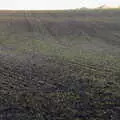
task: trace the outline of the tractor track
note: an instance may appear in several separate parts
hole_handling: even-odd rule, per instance
[[[116,71],[114,71],[110,69],[108,69],[110,70],[106,69],[97,68],[93,65],[94,66],[86,64],[82,64],[75,62],[71,61],[69,62],[73,64],[71,65],[77,65],[85,69],[97,72],[101,74],[112,74],[114,72]]]

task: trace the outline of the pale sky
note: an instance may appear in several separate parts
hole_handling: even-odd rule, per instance
[[[120,0],[0,0],[0,9],[12,9],[12,10],[16,9],[29,10],[31,9],[36,10],[34,9],[39,10],[45,10],[45,9],[49,10],[54,9],[52,10],[57,9],[71,9],[83,7],[94,8],[104,4],[112,6],[120,6]]]

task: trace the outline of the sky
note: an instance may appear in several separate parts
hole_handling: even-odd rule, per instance
[[[96,8],[97,7],[105,4],[109,6],[114,6],[112,7],[120,6],[120,0],[0,0],[0,9],[15,10],[49,10],[53,9],[51,10],[62,9],[72,9],[84,7],[92,8]]]

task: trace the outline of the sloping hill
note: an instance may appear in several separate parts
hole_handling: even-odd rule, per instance
[[[120,104],[120,64],[120,20],[119,8],[114,10],[104,10],[60,11],[0,11],[0,116],[0,120],[5,120],[9,119],[16,120],[34,120],[38,119],[43,120],[102,120],[119,120]]]

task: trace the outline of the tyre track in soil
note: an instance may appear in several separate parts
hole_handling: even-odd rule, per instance
[[[109,69],[105,69],[97,68],[94,66],[86,64],[82,64],[75,62],[71,61],[69,62],[73,65],[75,65],[80,66],[78,67],[91,71],[96,72],[98,72],[93,74],[104,76],[102,77],[106,77],[106,75],[111,75],[116,72],[117,71],[115,71],[111,69],[107,70]],[[70,64],[69,63],[69,65],[70,65]]]

